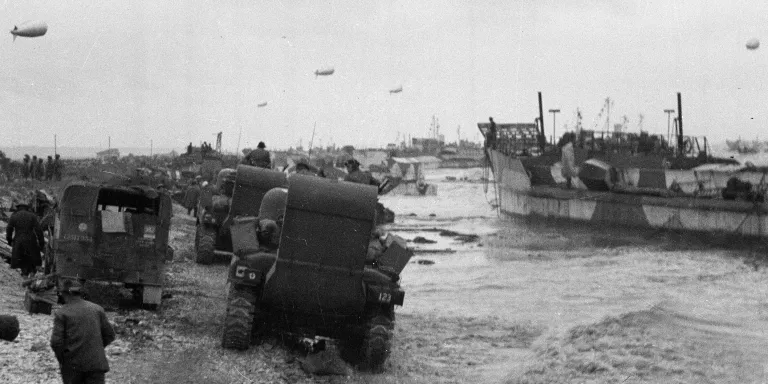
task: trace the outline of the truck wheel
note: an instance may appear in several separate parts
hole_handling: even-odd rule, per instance
[[[24,305],[26,310],[31,314],[51,314],[52,307],[49,303],[41,301],[35,300],[30,295],[29,291],[25,291]]]
[[[196,250],[195,261],[196,263],[205,265],[213,263],[215,242],[212,231],[210,231],[203,229],[198,229],[199,234],[199,238]]]
[[[222,337],[222,347],[226,349],[247,350],[250,344],[254,322],[254,315],[256,311],[256,293],[251,287],[237,287],[233,286],[229,290],[223,336]]]
[[[369,369],[373,371],[380,371],[390,354],[395,320],[394,311],[390,309],[386,311],[378,311],[371,316],[368,320],[362,342],[362,350],[364,361]]]
[[[0,315],[0,340],[5,340],[11,342],[15,340],[18,335],[20,330],[18,318],[16,316],[8,315]]]

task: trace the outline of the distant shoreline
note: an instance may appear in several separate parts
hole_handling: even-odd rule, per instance
[[[0,146],[0,151],[3,151],[7,157],[15,160],[19,160],[23,158],[26,153],[30,156],[46,157],[54,155],[54,147],[40,146],[19,146],[15,147],[5,146]],[[81,159],[90,158],[97,158],[96,153],[108,149],[97,147],[58,147],[56,152],[65,158],[77,158]],[[147,156],[151,154],[169,154],[173,151],[180,153],[184,150],[180,148],[155,148],[125,147],[114,147],[120,151],[121,157],[131,154],[138,156]]]

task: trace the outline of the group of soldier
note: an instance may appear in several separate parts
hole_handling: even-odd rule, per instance
[[[22,177],[28,180],[53,181],[51,180],[60,181],[61,179],[63,168],[61,162],[60,155],[56,153],[55,158],[52,156],[47,156],[47,162],[44,163],[43,157],[39,158],[34,156],[30,159],[29,155],[25,153],[22,168]]]
[[[380,186],[380,182],[371,175],[370,172],[365,172],[360,169],[360,163],[355,159],[349,159],[344,163],[347,173],[344,179],[346,181],[376,186]],[[264,142],[259,142],[257,148],[249,153],[241,162],[241,164],[249,165],[264,168],[271,168],[270,152],[266,150],[266,146]],[[326,177],[325,173],[322,168],[315,172],[311,168],[308,163],[304,161],[299,161],[295,167],[295,173],[315,176]]]
[[[364,184],[379,187],[381,183],[368,172],[360,170],[360,163],[355,159],[349,159],[344,163],[347,173],[344,179],[346,181]],[[266,148],[264,141],[258,143],[257,148],[251,151],[241,160],[241,164],[259,167],[268,169],[272,168],[270,152]],[[186,192],[184,200],[184,206],[188,211],[188,215],[197,216],[197,206],[205,183],[199,175],[196,179],[191,182]],[[313,171],[309,164],[304,161],[300,161],[295,166],[294,172],[298,174],[326,177],[323,168]]]

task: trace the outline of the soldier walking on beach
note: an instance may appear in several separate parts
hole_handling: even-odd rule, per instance
[[[29,179],[30,175],[30,158],[28,154],[25,154],[23,159],[23,163],[22,174],[24,180]]]
[[[198,184],[198,180],[193,180],[187,190],[184,201],[184,205],[188,211],[188,215],[192,215],[193,210],[195,215],[192,217],[197,217],[198,211],[198,205],[201,194],[201,189]]]
[[[41,225],[37,216],[29,210],[28,204],[24,203],[20,203],[16,205],[16,211],[11,215],[6,228],[6,240],[8,244],[12,246],[11,269],[20,268],[23,276],[28,276],[35,273],[37,267],[42,265],[42,259],[40,253],[44,248],[45,242]]]
[[[44,180],[45,172],[45,166],[43,158],[42,157],[38,159],[37,175],[37,179],[41,181]]]
[[[53,173],[56,181],[61,181],[62,175],[62,166],[59,154],[56,154],[55,157],[53,164]]]
[[[79,282],[65,279],[60,290],[65,305],[55,312],[53,329],[50,341],[50,345],[59,363],[63,384],[87,383],[88,384],[105,383],[105,375],[109,370],[109,366],[104,349],[108,345],[115,340],[115,333],[107,318],[104,310],[101,306],[86,300],[81,297],[82,288]]]
[[[49,155],[48,157],[47,155],[47,162],[45,165],[45,180],[50,182],[53,178],[54,165],[53,162],[53,157]]]
[[[34,180],[36,180],[38,176],[38,169],[37,171],[38,165],[37,157],[35,154],[32,158],[30,166],[30,178]]]

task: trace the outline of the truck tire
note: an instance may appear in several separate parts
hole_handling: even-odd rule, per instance
[[[254,325],[254,317],[256,310],[256,293],[252,287],[239,287],[233,286],[229,290],[223,336],[222,337],[222,347],[226,349],[247,350],[250,344]]]
[[[212,263],[214,258],[215,241],[213,232],[205,229],[198,226],[198,235],[195,257],[195,263],[207,265]]]
[[[29,291],[25,291],[24,306],[27,311],[31,314],[46,314],[50,315],[52,311],[52,305],[46,302],[35,300],[30,295]]]
[[[374,313],[369,317],[363,337],[361,349],[363,360],[368,369],[372,371],[380,371],[390,354],[391,350],[395,319],[394,315],[394,311],[391,309],[384,311],[378,311]]]
[[[20,331],[19,322],[17,316],[7,315],[0,315],[0,340],[5,340],[11,342],[15,340],[18,335]]]

